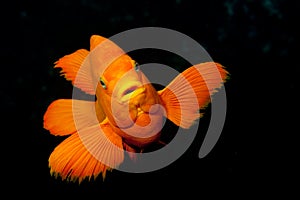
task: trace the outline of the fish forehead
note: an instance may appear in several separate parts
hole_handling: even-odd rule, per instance
[[[109,65],[109,67],[104,71],[103,75],[108,82],[109,80],[109,82],[117,78],[119,78],[121,77],[127,72],[133,68],[133,65],[134,61],[126,54],[125,54],[121,56]]]

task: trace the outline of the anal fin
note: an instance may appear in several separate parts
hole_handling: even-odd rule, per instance
[[[102,125],[96,125],[85,129],[77,133],[71,135],[56,147],[50,156],[49,159],[50,172],[56,176],[60,176],[63,180],[78,181],[81,183],[86,178],[90,179],[95,178],[101,173],[104,179],[107,171],[118,167],[124,161],[124,154],[122,142],[122,138],[113,132],[109,125],[104,124]]]

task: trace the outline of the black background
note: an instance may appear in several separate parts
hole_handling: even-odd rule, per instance
[[[2,6],[3,35],[1,48],[2,66],[1,91],[0,89],[3,131],[1,167],[5,167],[2,171],[5,178],[5,186],[12,189],[9,195],[19,195],[43,198],[52,196],[77,197],[87,198],[94,197],[101,199],[109,197],[136,198],[153,197],[158,198],[182,194],[187,196],[195,195],[200,199],[205,194],[213,196],[217,194],[241,197],[253,194],[258,196],[263,191],[266,195],[281,193],[284,185],[289,185],[289,178],[293,178],[290,167],[296,158],[290,159],[289,154],[294,151],[295,146],[282,147],[290,142],[291,137],[297,132],[291,127],[298,118],[291,115],[297,108],[292,106],[296,102],[298,67],[296,50],[298,39],[297,29],[299,18],[299,1],[261,0],[190,1],[186,0],[148,1],[114,1],[74,0],[28,1],[11,2],[9,6]],[[214,61],[222,63],[231,74],[231,78],[225,86],[227,94],[227,116],[222,134],[214,149],[204,158],[198,159],[199,149],[209,121],[209,112],[203,119],[196,139],[184,155],[170,165],[158,171],[140,174],[126,173],[115,170],[108,173],[104,182],[100,177],[92,182],[84,181],[81,185],[65,182],[50,176],[47,159],[54,148],[65,138],[52,136],[43,127],[43,115],[49,105],[53,100],[61,98],[71,98],[72,85],[59,75],[59,70],[53,69],[53,63],[61,57],[81,48],[89,49],[89,36],[96,34],[108,37],[126,30],[148,26],[169,28],[190,36],[205,48]],[[175,55],[156,51],[142,51],[134,56],[141,63],[156,62],[176,67],[181,71],[189,66],[178,59],[168,59]]]

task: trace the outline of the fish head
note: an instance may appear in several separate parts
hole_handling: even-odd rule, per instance
[[[141,70],[137,62],[125,53],[109,65],[103,73],[102,77],[99,77],[99,82],[96,91],[97,101],[103,109],[114,131],[133,145],[138,146],[142,146],[152,142],[157,138],[162,127],[163,121],[163,114],[164,110],[161,105],[161,102],[156,90]]]

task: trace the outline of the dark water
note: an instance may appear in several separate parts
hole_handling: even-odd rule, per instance
[[[1,170],[6,178],[5,185],[14,189],[10,195],[19,194],[42,198],[50,196],[81,197],[87,199],[92,197],[103,198],[119,196],[126,198],[150,196],[157,197],[167,197],[172,194],[197,195],[200,200],[204,194],[215,195],[220,193],[231,196],[238,196],[238,191],[243,191],[244,195],[255,194],[259,191],[266,191],[275,194],[281,191],[283,183],[288,183],[288,171],[278,166],[289,166],[291,162],[284,150],[292,151],[292,144],[288,149],[281,147],[288,142],[293,130],[291,126],[296,119],[290,116],[296,110],[292,106],[296,101],[299,67],[296,52],[299,42],[299,32],[296,31],[299,17],[299,1],[267,0],[189,1],[185,0],[163,1],[121,1],[72,0],[53,1],[22,1],[15,4],[11,2],[2,18],[5,28],[1,51],[3,57],[0,93],[1,97],[1,112],[4,119],[2,133],[4,137],[1,164],[8,170]],[[214,60],[223,64],[231,74],[231,79],[225,86],[227,94],[227,116],[222,134],[214,149],[203,159],[198,158],[199,149],[209,122],[209,112],[203,119],[196,139],[184,155],[166,168],[154,172],[140,174],[126,173],[115,170],[107,173],[107,179],[103,182],[101,178],[91,182],[84,181],[81,185],[61,181],[50,176],[48,166],[48,158],[52,150],[65,138],[52,136],[43,127],[43,115],[48,106],[53,100],[61,98],[72,98],[72,85],[59,75],[59,70],[53,68],[53,63],[62,56],[71,53],[80,48],[89,48],[89,38],[93,33],[108,37],[126,30],[146,26],[165,27],[188,35],[202,45]],[[188,67],[186,62],[167,53],[156,51],[145,51],[131,54],[141,63],[154,62],[166,64],[180,71]],[[271,185],[274,190],[267,190],[265,185]],[[175,131],[176,127],[171,127],[165,131]]]

